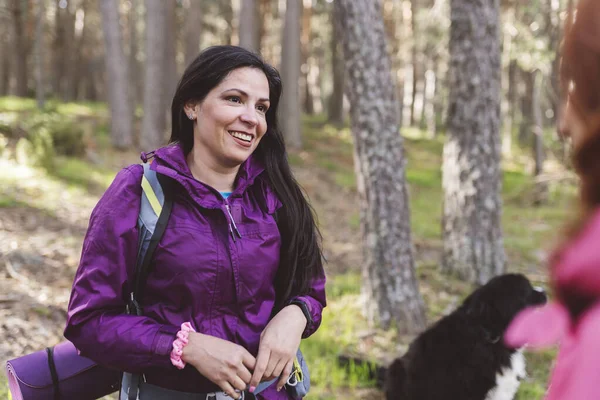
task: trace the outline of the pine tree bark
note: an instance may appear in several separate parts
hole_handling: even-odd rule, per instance
[[[119,22],[119,13],[117,0],[103,0],[100,4],[106,51],[105,59],[108,81],[107,79],[108,99],[111,116],[111,137],[112,145],[119,149],[126,149],[132,145],[133,113],[130,100],[128,96],[129,80],[128,64],[123,50],[121,29]]]
[[[348,79],[346,90],[350,102],[351,126],[354,139],[355,166],[361,207],[361,222],[364,250],[363,275],[363,291],[367,300],[366,309],[369,322],[378,322],[385,328],[395,325],[400,333],[414,334],[421,331],[425,326],[424,304],[418,289],[410,227],[409,199],[406,185],[403,140],[399,132],[399,113],[396,89],[391,74],[391,63],[388,55],[380,0],[336,0],[334,5],[344,47],[345,67]]]
[[[142,89],[141,74],[138,72],[141,70],[138,58],[139,39],[137,26],[138,22],[138,0],[130,0],[131,6],[129,13],[129,60],[130,82],[129,86],[131,95],[131,100],[134,111],[141,98]]]
[[[28,86],[28,69],[27,67],[29,51],[29,44],[27,40],[25,29],[25,18],[21,0],[13,0],[11,6],[13,32],[12,36],[13,40],[14,68],[14,75],[16,80],[15,95],[23,97],[27,96]]]
[[[259,18],[260,18],[258,5],[255,0],[241,0],[241,3],[239,19],[239,45],[249,50],[256,52],[260,51],[260,45]]]
[[[535,193],[533,201],[534,205],[538,206],[547,203],[548,197],[548,187],[547,183],[539,179],[543,173],[544,167],[545,155],[543,131],[543,121],[540,97],[541,93],[542,77],[541,71],[537,70],[532,73],[534,84],[534,89],[532,97],[533,131],[533,157],[535,162],[534,175],[536,179],[535,186]]]
[[[184,23],[184,44],[185,64],[185,68],[190,65],[193,60],[199,55],[200,49],[200,40],[203,22],[202,3],[203,2],[196,0],[189,2],[189,7],[186,11]]]
[[[333,86],[331,94],[328,103],[328,121],[336,125],[341,126],[344,121],[344,111],[343,107],[344,91],[344,71],[343,48],[340,39],[341,35],[339,31],[339,24],[335,23],[334,9],[332,9],[330,17],[331,25],[330,52],[331,50],[331,63]]]
[[[8,94],[9,87],[10,73],[10,58],[6,57],[2,57],[0,60],[0,95],[4,96]],[[8,31],[8,24],[3,24],[0,28],[0,54],[6,54],[9,52],[10,34]]]
[[[39,109],[43,109],[45,105],[45,91],[44,68],[44,51],[45,47],[44,45],[45,15],[46,9],[45,0],[37,0],[36,6],[37,10],[35,44],[35,64],[36,86],[36,95],[37,105]]]
[[[502,203],[501,199],[500,138],[500,83],[499,0],[451,0],[450,69],[449,75],[450,101],[448,119],[448,132],[443,155],[443,188],[444,192],[443,223],[444,248],[443,269],[472,282],[484,283],[492,277],[505,271],[505,258],[501,225]]]
[[[165,63],[167,40],[167,4],[162,0],[146,0],[146,26],[153,29],[146,29],[146,55],[143,103],[144,113],[142,123],[141,145],[144,150],[149,151],[160,147],[165,144],[166,115],[164,95],[167,86],[166,73],[166,61]]]
[[[280,118],[281,124],[286,141],[287,147],[298,149],[302,147],[302,140],[300,122],[300,104],[299,85],[301,61],[301,24],[302,0],[287,0],[286,4],[285,19],[283,30],[281,73],[284,90],[282,96],[280,112]]]

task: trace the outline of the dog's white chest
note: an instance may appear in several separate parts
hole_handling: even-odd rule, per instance
[[[514,397],[519,387],[520,383],[526,376],[526,364],[524,355],[520,349],[511,356],[511,366],[507,368],[503,368],[501,372],[496,375],[496,385],[487,395],[485,400],[512,400]]]

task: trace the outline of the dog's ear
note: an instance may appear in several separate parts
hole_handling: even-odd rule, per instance
[[[492,294],[482,286],[474,291],[463,303],[464,310],[469,317],[476,321],[476,322],[485,332],[489,337],[490,340],[494,340],[501,335],[504,329],[504,320],[493,299]]]
[[[471,293],[463,302],[463,307],[467,315],[474,318],[480,318],[485,316],[489,311],[489,306],[487,303],[481,287],[480,285],[476,290]]]

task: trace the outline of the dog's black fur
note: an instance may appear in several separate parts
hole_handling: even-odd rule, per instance
[[[385,386],[386,400],[484,400],[489,391],[496,386],[496,374],[501,372],[503,368],[510,368],[511,357],[516,350],[506,347],[503,343],[502,336],[511,321],[519,311],[530,305],[539,305],[546,302],[546,293],[534,289],[526,277],[519,274],[507,274],[494,278],[468,296],[459,308],[439,321],[416,338],[412,343],[404,356],[392,362],[387,371]]]

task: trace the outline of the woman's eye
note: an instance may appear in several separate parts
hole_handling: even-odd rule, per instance
[[[230,101],[237,103],[241,103],[241,100],[239,96],[231,96],[227,97],[227,100]]]
[[[257,108],[260,112],[265,113],[267,112],[268,108],[264,105],[261,105],[257,106]]]

